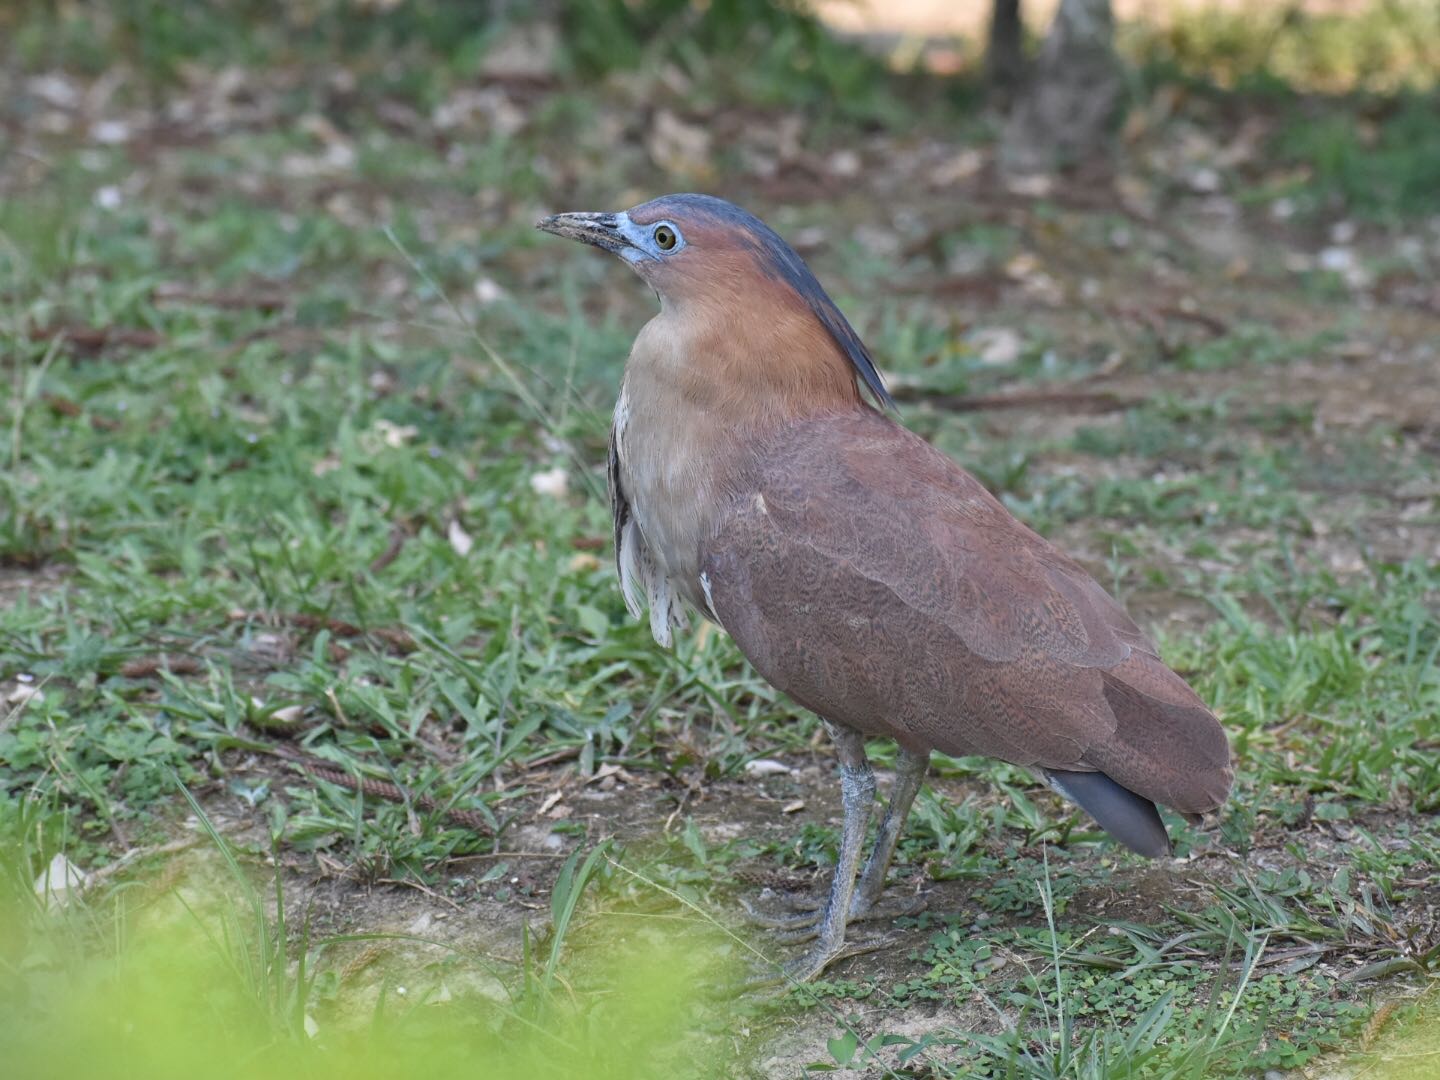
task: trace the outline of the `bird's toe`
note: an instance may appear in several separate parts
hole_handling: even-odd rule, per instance
[[[787,982],[805,982],[817,977],[833,964],[843,959],[880,950],[889,945],[893,939],[884,935],[873,938],[831,943],[823,942],[783,965],[783,976]]]
[[[773,914],[762,910],[748,899],[742,898],[740,902],[747,915],[746,921],[756,926],[767,929],[790,930],[805,926],[812,925],[818,921],[821,904],[812,898],[803,895],[792,897],[781,894],[785,898],[780,901],[780,906],[790,909],[788,914]]]
[[[848,916],[848,922],[873,921],[886,920],[912,916],[918,914],[926,909],[928,902],[924,896],[917,894],[897,902],[865,901],[857,896],[852,903]]]
[[[811,916],[794,916],[795,922],[788,926],[777,928],[777,932],[773,936],[775,940],[782,944],[798,944],[815,939],[819,934],[820,920],[818,914]]]

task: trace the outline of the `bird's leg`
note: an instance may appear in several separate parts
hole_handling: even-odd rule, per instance
[[[870,916],[884,888],[886,875],[905,822],[928,768],[929,754],[912,752],[901,748],[886,811],[879,828],[872,851],[859,877],[850,903],[849,920],[856,921]],[[782,916],[765,915],[747,904],[746,908],[752,922],[758,925],[791,933],[790,940],[807,940],[814,935],[819,918],[818,903],[806,897],[788,901],[789,905],[801,914]]]
[[[842,788],[843,823],[837,861],[828,897],[820,918],[816,943],[803,955],[784,966],[786,977],[802,982],[816,976],[842,952],[851,899],[876,788],[874,775],[865,754],[863,735],[827,722],[826,726],[836,746],[839,758]]]
[[[901,747],[899,751],[895,776],[886,810],[878,831],[872,851],[859,878],[849,911],[850,920],[861,918],[870,912],[884,889],[886,875],[905,822],[928,768],[929,752],[912,752]]]

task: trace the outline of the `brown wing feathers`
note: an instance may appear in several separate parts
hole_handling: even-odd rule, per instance
[[[1111,812],[1117,837],[1153,855],[1153,825],[1129,802],[1130,792],[1192,814],[1216,808],[1230,784],[1228,747],[1218,723],[1187,685],[1164,665],[1121,607],[1079,567],[1017,521],[971,477],[910,432],[874,412],[857,412],[798,423],[759,448],[730,512],[702,553],[717,616],[760,672],[782,689],[829,719],[921,749],[981,753],[1048,770],[1104,773],[1126,792],[1107,794],[1095,780],[1056,783],[1107,824],[1088,802]]]

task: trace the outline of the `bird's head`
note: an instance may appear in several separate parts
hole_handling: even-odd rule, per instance
[[[867,348],[800,257],[779,235],[750,213],[725,200],[701,194],[671,194],[619,212],[555,214],[536,223],[538,229],[604,249],[622,258],[653,288],[665,307],[709,314],[724,319],[765,319],[767,303],[810,313],[881,404],[893,404]]]

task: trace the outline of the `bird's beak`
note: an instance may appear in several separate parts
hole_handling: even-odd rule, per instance
[[[632,244],[620,232],[621,215],[610,213],[573,212],[553,215],[537,222],[537,228],[555,235],[593,245],[613,253],[619,253]]]

